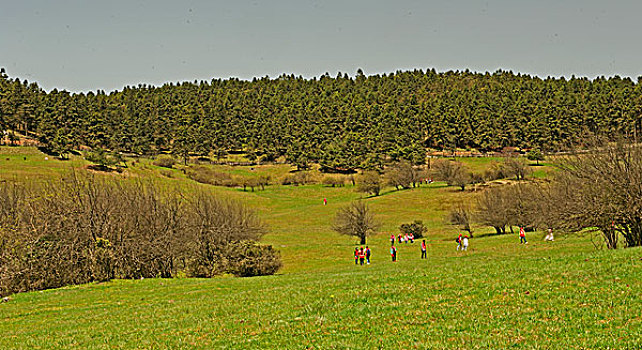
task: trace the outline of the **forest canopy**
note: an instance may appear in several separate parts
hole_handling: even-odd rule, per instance
[[[353,77],[340,73],[335,77],[326,74],[318,78],[306,79],[292,75],[258,78],[248,81],[235,79],[170,83],[157,87],[144,84],[124,87],[122,91],[77,93],[54,90],[46,92],[36,84],[9,78],[3,69],[0,80],[0,128],[10,140],[17,133],[30,136],[52,151],[63,155],[82,146],[114,152],[131,152],[151,155],[168,151],[185,159],[191,155],[211,155],[219,157],[229,152],[245,152],[260,161],[270,161],[282,156],[292,164],[304,169],[311,163],[319,163],[326,170],[342,170],[382,168],[384,162],[405,160],[415,164],[424,163],[426,149],[448,149],[464,148],[485,151],[507,147],[536,148],[544,152],[562,149],[567,143],[580,142],[583,135],[623,135],[636,139],[642,128],[642,87],[628,78],[542,78],[499,70],[493,74],[464,71],[437,72],[433,70],[398,71],[390,74],[366,76],[360,72]]]

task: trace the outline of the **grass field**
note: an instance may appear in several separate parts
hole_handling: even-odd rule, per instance
[[[567,349],[642,348],[642,249],[597,250],[589,237],[557,235],[555,242],[542,242],[542,232],[528,233],[529,245],[519,245],[517,235],[493,236],[487,228],[477,227],[469,252],[456,252],[454,240],[458,231],[445,223],[443,217],[454,201],[473,201],[476,192],[461,192],[438,183],[416,189],[401,191],[386,189],[380,197],[365,198],[383,225],[380,233],[367,241],[373,252],[372,265],[355,266],[352,257],[355,239],[333,233],[329,226],[337,208],[363,196],[349,187],[334,188],[318,185],[298,186],[269,186],[265,191],[245,192],[236,189],[214,188],[215,193],[237,198],[257,209],[271,231],[263,240],[283,252],[284,268],[275,276],[244,278],[122,280],[13,295],[9,302],[0,304],[0,349],[73,348],[175,348],[196,349],[219,348],[241,349],[262,348],[440,349],[563,348]],[[37,181],[86,165],[83,160],[75,158],[67,162],[47,159],[35,149],[2,147],[0,151],[0,180]],[[428,260],[420,260],[419,243],[399,245],[399,262],[391,263],[388,252],[390,232],[397,232],[398,224],[420,218],[427,224]],[[123,177],[152,177],[163,183],[190,183],[177,169],[172,178],[160,177],[158,169],[145,160],[127,170]],[[239,169],[229,171],[287,173],[288,169]],[[538,167],[541,173],[551,170],[545,167]]]

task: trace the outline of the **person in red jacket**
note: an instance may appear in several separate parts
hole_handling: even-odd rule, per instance
[[[359,257],[360,265],[362,265],[364,264],[365,254],[364,249],[365,248],[361,247],[359,253]]]
[[[394,245],[395,239],[394,233],[393,235],[392,233],[390,238],[391,242],[391,245]]]
[[[523,226],[520,226],[519,232],[520,240],[520,244],[528,244],[527,239],[526,241],[525,231]]]
[[[421,259],[426,259],[427,257],[427,248],[425,240],[422,240],[421,247]]]
[[[456,240],[457,244],[457,250],[459,251],[462,247],[462,240],[463,238],[461,232]]]

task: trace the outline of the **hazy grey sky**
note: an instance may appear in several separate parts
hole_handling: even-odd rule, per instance
[[[268,75],[272,78],[286,72],[311,77],[328,72],[334,76],[339,71],[353,75],[359,67],[369,74],[416,68],[435,68],[439,71],[454,69],[492,72],[499,68],[543,76],[609,76],[617,74],[634,78],[642,74],[642,1],[571,0],[419,1],[404,0],[388,1],[364,0],[311,1],[307,0],[151,1],[105,1],[0,0],[0,67],[5,67],[10,76],[37,82],[46,89],[58,88],[72,91],[111,90],[141,83],[161,84],[168,81],[237,77],[245,79]]]

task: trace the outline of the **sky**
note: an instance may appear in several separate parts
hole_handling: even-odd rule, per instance
[[[328,72],[334,77],[339,71],[353,76],[360,67],[366,75],[416,69],[494,71],[500,69],[540,76],[627,76],[635,80],[642,75],[642,1],[566,0],[413,1],[343,0],[314,1],[310,0],[147,1],[125,0],[96,1],[92,0],[0,0],[0,67],[4,67],[9,76],[36,82],[47,91],[56,88],[75,92],[102,90],[109,91],[143,83],[157,85],[170,82],[236,77],[243,79],[267,76],[276,77],[284,73],[311,78]]]

